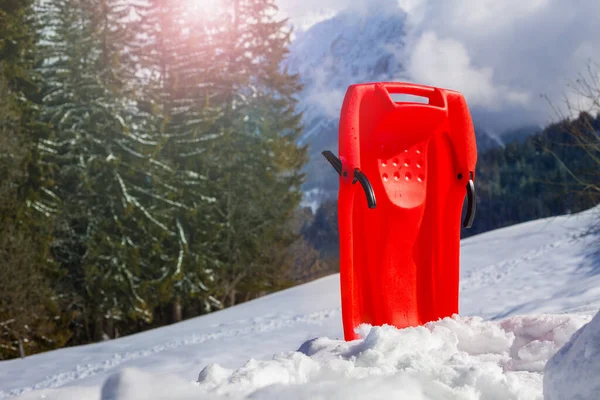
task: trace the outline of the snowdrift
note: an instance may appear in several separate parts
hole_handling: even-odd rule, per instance
[[[589,400],[600,399],[600,313],[598,313],[591,322],[576,332],[565,346],[561,348],[559,352],[554,355],[546,365],[544,379],[544,388],[545,400]]]
[[[486,322],[479,318],[449,318],[421,327],[399,330],[391,326],[375,327],[363,326],[361,333],[364,339],[348,342],[323,338],[307,341],[296,351],[277,354],[270,360],[251,360],[238,370],[229,370],[213,363],[201,371],[196,383],[177,382],[174,377],[161,379],[133,370],[126,370],[108,379],[102,391],[102,400],[170,399],[176,393],[178,399],[322,399],[385,399],[396,398],[419,399],[541,399],[542,372],[547,361],[569,338],[579,328],[589,321],[589,317],[576,315],[512,317],[499,322]]]

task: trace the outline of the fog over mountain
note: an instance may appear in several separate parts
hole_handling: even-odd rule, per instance
[[[305,86],[300,98],[300,106],[304,113],[305,132],[303,142],[311,144],[311,162],[307,168],[308,180],[307,189],[336,187],[334,179],[322,173],[323,163],[317,158],[320,151],[328,148],[337,151],[337,122],[346,87],[354,83],[389,80],[402,80],[460,90],[464,94],[471,109],[476,127],[480,150],[502,144],[505,137],[515,138],[515,130],[525,135],[558,118],[544,94],[559,108],[564,104],[565,96],[579,105],[577,96],[569,92],[568,83],[584,72],[600,48],[600,25],[589,15],[600,15],[600,3],[593,1],[579,1],[576,7],[557,0],[541,0],[526,2],[510,0],[503,2],[468,0],[441,2],[426,0],[361,0],[350,3],[336,0],[280,0],[281,14],[289,16],[296,29],[288,64],[291,70],[299,73]]]
[[[404,66],[398,77],[421,83],[454,88],[464,93],[475,114],[485,117],[488,127],[500,131],[531,123],[545,124],[556,117],[540,94],[545,94],[558,104],[562,103],[566,94],[573,101],[577,96],[568,92],[567,84],[584,71],[589,60],[600,61],[600,25],[594,16],[600,15],[600,2],[593,0],[580,0],[574,3],[557,0],[534,0],[530,1],[510,0],[499,2],[491,0],[461,0],[446,2],[431,0],[278,0],[282,15],[289,16],[299,38],[318,23],[342,12],[361,18],[365,25],[379,24],[378,18],[384,19],[405,12],[402,53],[398,54]],[[314,47],[315,53],[322,50]]]

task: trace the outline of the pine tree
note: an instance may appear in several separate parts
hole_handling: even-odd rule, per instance
[[[50,225],[52,221],[40,207],[39,199],[43,190],[37,147],[43,132],[42,126],[36,123],[37,112],[36,108],[37,80],[33,68],[36,58],[35,16],[31,1],[12,1],[2,0],[0,4],[0,224],[0,353],[0,359],[27,355],[62,346],[68,335],[65,329],[66,321],[57,306],[51,280],[54,272],[48,260],[48,250],[50,242]]]
[[[297,146],[296,142],[300,131],[300,116],[295,110],[295,95],[300,89],[298,78],[281,69],[282,62],[287,53],[290,32],[285,29],[285,21],[277,20],[274,2],[262,0],[235,0],[230,2],[224,20],[218,22],[222,29],[216,33],[217,53],[215,63],[219,69],[214,95],[224,106],[222,116],[215,120],[214,129],[222,134],[210,154],[211,170],[210,181],[216,183],[215,191],[218,195],[218,208],[223,227],[216,244],[222,267],[219,271],[221,298],[231,304],[276,290],[288,284],[285,278],[290,266],[286,261],[287,250],[296,238],[287,223],[300,201],[300,187],[303,177],[300,171],[306,159],[306,149]]]
[[[208,284],[214,279],[215,257],[210,250],[218,227],[214,217],[214,201],[207,178],[204,160],[213,140],[219,136],[209,130],[209,123],[220,110],[211,105],[212,100],[209,95],[212,60],[210,52],[210,37],[207,33],[209,28],[204,21],[193,21],[188,14],[186,4],[179,1],[150,1],[142,20],[145,41],[139,43],[135,51],[140,57],[144,69],[149,72],[158,109],[162,119],[157,131],[162,145],[156,156],[164,163],[172,166],[174,174],[170,184],[177,189],[178,201],[186,206],[175,211],[177,228],[180,239],[180,251],[185,254],[176,273],[168,281],[170,286],[163,299],[167,301],[172,309],[170,320],[176,321],[182,318],[182,308],[187,308],[187,315],[197,315],[221,306],[213,296]]]
[[[151,322],[158,301],[156,293],[164,289],[169,277],[177,274],[182,262],[185,239],[181,235],[173,210],[186,207],[177,201],[178,190],[169,184],[175,170],[155,157],[164,145],[155,130],[156,122],[152,104],[134,49],[136,30],[132,29],[134,10],[124,0],[53,0],[46,3],[44,13],[47,19],[46,60],[41,70],[46,81],[43,118],[55,128],[56,136],[47,142],[46,161],[53,166],[53,188],[61,210],[61,227],[58,231],[54,255],[68,271],[65,292],[74,293],[73,306],[82,316],[81,335],[98,340],[105,334],[111,336],[137,330],[129,321]]]

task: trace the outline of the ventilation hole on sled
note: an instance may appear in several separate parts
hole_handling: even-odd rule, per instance
[[[410,160],[406,159],[408,160],[405,160],[404,165],[404,167],[409,167],[410,165]]]
[[[424,176],[420,174],[418,177],[418,181],[420,182],[424,182]]]
[[[387,174],[383,174],[382,176],[384,181],[386,181],[387,183],[388,179],[388,175]]]
[[[386,167],[387,165],[385,161],[382,161],[381,165],[383,166],[381,167]]]
[[[407,181],[411,180],[411,176],[412,177],[410,173],[408,171],[405,175],[405,180]]]
[[[394,172],[394,180],[397,181],[400,179],[400,175],[397,171],[395,174]]]
[[[419,163],[417,163],[416,166],[416,168],[420,169],[421,168],[421,164]]]
[[[422,151],[421,148],[418,148],[416,151],[417,154],[421,154]]]
[[[398,159],[394,159],[393,161],[393,165],[395,168],[398,164]]]

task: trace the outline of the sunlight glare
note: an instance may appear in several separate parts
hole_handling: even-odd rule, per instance
[[[218,13],[221,8],[223,0],[185,0],[188,4],[188,15],[193,16],[201,17],[203,16],[208,17],[213,16]]]

